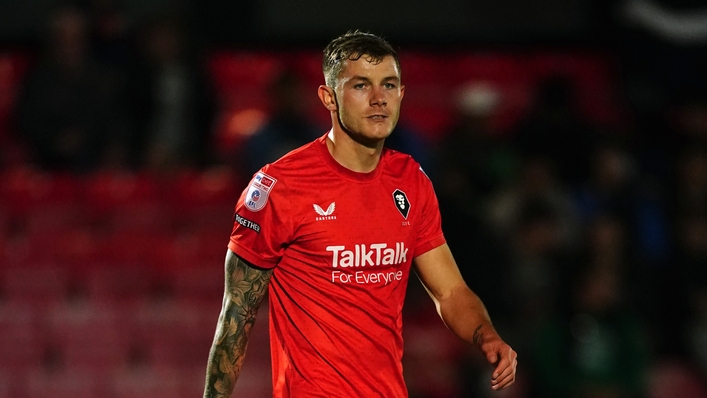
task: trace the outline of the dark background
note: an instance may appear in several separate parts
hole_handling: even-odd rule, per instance
[[[492,397],[544,398],[707,397],[707,116],[707,1],[613,1],[551,0],[338,2],[313,0],[244,2],[148,0],[0,1],[0,397],[95,397],[199,396],[222,295],[224,258],[234,205],[255,170],[327,131],[329,119],[315,95],[321,76],[321,51],[328,41],[350,29],[370,31],[388,39],[399,52],[406,93],[400,123],[386,145],[413,155],[434,182],[446,236],[467,283],[484,300],[499,332],[519,353],[518,383],[504,393],[493,393],[489,387],[490,368],[474,349],[458,341],[444,326],[421,285],[412,275],[405,310],[405,373],[411,398]],[[261,310],[236,393],[261,398],[271,395],[266,303]]]

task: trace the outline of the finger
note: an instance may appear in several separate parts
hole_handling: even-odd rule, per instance
[[[495,373],[492,377],[492,382],[493,384],[497,384],[502,380],[508,376],[514,373],[514,368],[511,363],[510,365],[512,366],[509,366],[497,373]]]
[[[504,371],[499,377],[492,381],[492,389],[496,390],[500,390],[505,388],[509,386],[515,382],[516,374],[517,360],[514,360],[513,365]]]
[[[514,383],[516,379],[516,375],[515,372],[511,372],[499,378],[494,382],[491,383],[491,388],[495,390],[502,390]]]
[[[514,360],[516,359],[516,355],[513,350],[509,348],[507,355],[504,355],[498,363],[493,373],[492,378],[495,379],[499,377],[502,373],[512,365]]]

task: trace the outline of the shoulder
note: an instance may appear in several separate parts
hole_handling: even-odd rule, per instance
[[[296,178],[301,176],[321,164],[319,153],[316,147],[318,141],[313,141],[289,152],[277,160],[264,166],[259,173],[265,173],[275,178],[284,179]]]
[[[429,179],[420,165],[411,155],[391,149],[385,149],[383,153],[384,168],[383,172],[389,175],[415,179],[422,178],[429,181]]]

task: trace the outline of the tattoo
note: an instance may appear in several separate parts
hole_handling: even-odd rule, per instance
[[[219,317],[213,344],[209,354],[205,387],[204,398],[230,397],[242,366],[250,332],[255,322],[256,314],[264,296],[273,270],[263,270],[252,267],[229,250],[226,259],[226,281],[222,309]]]
[[[481,323],[475,330],[473,334],[472,340],[475,345],[480,347],[482,341],[483,335],[480,331],[483,325]]]

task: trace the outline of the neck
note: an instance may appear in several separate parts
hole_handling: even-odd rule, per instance
[[[379,162],[383,147],[383,141],[378,142],[372,147],[367,146],[356,141],[343,131],[335,128],[328,133],[326,142],[329,152],[336,161],[343,166],[353,171],[364,173],[372,172],[377,166]]]

